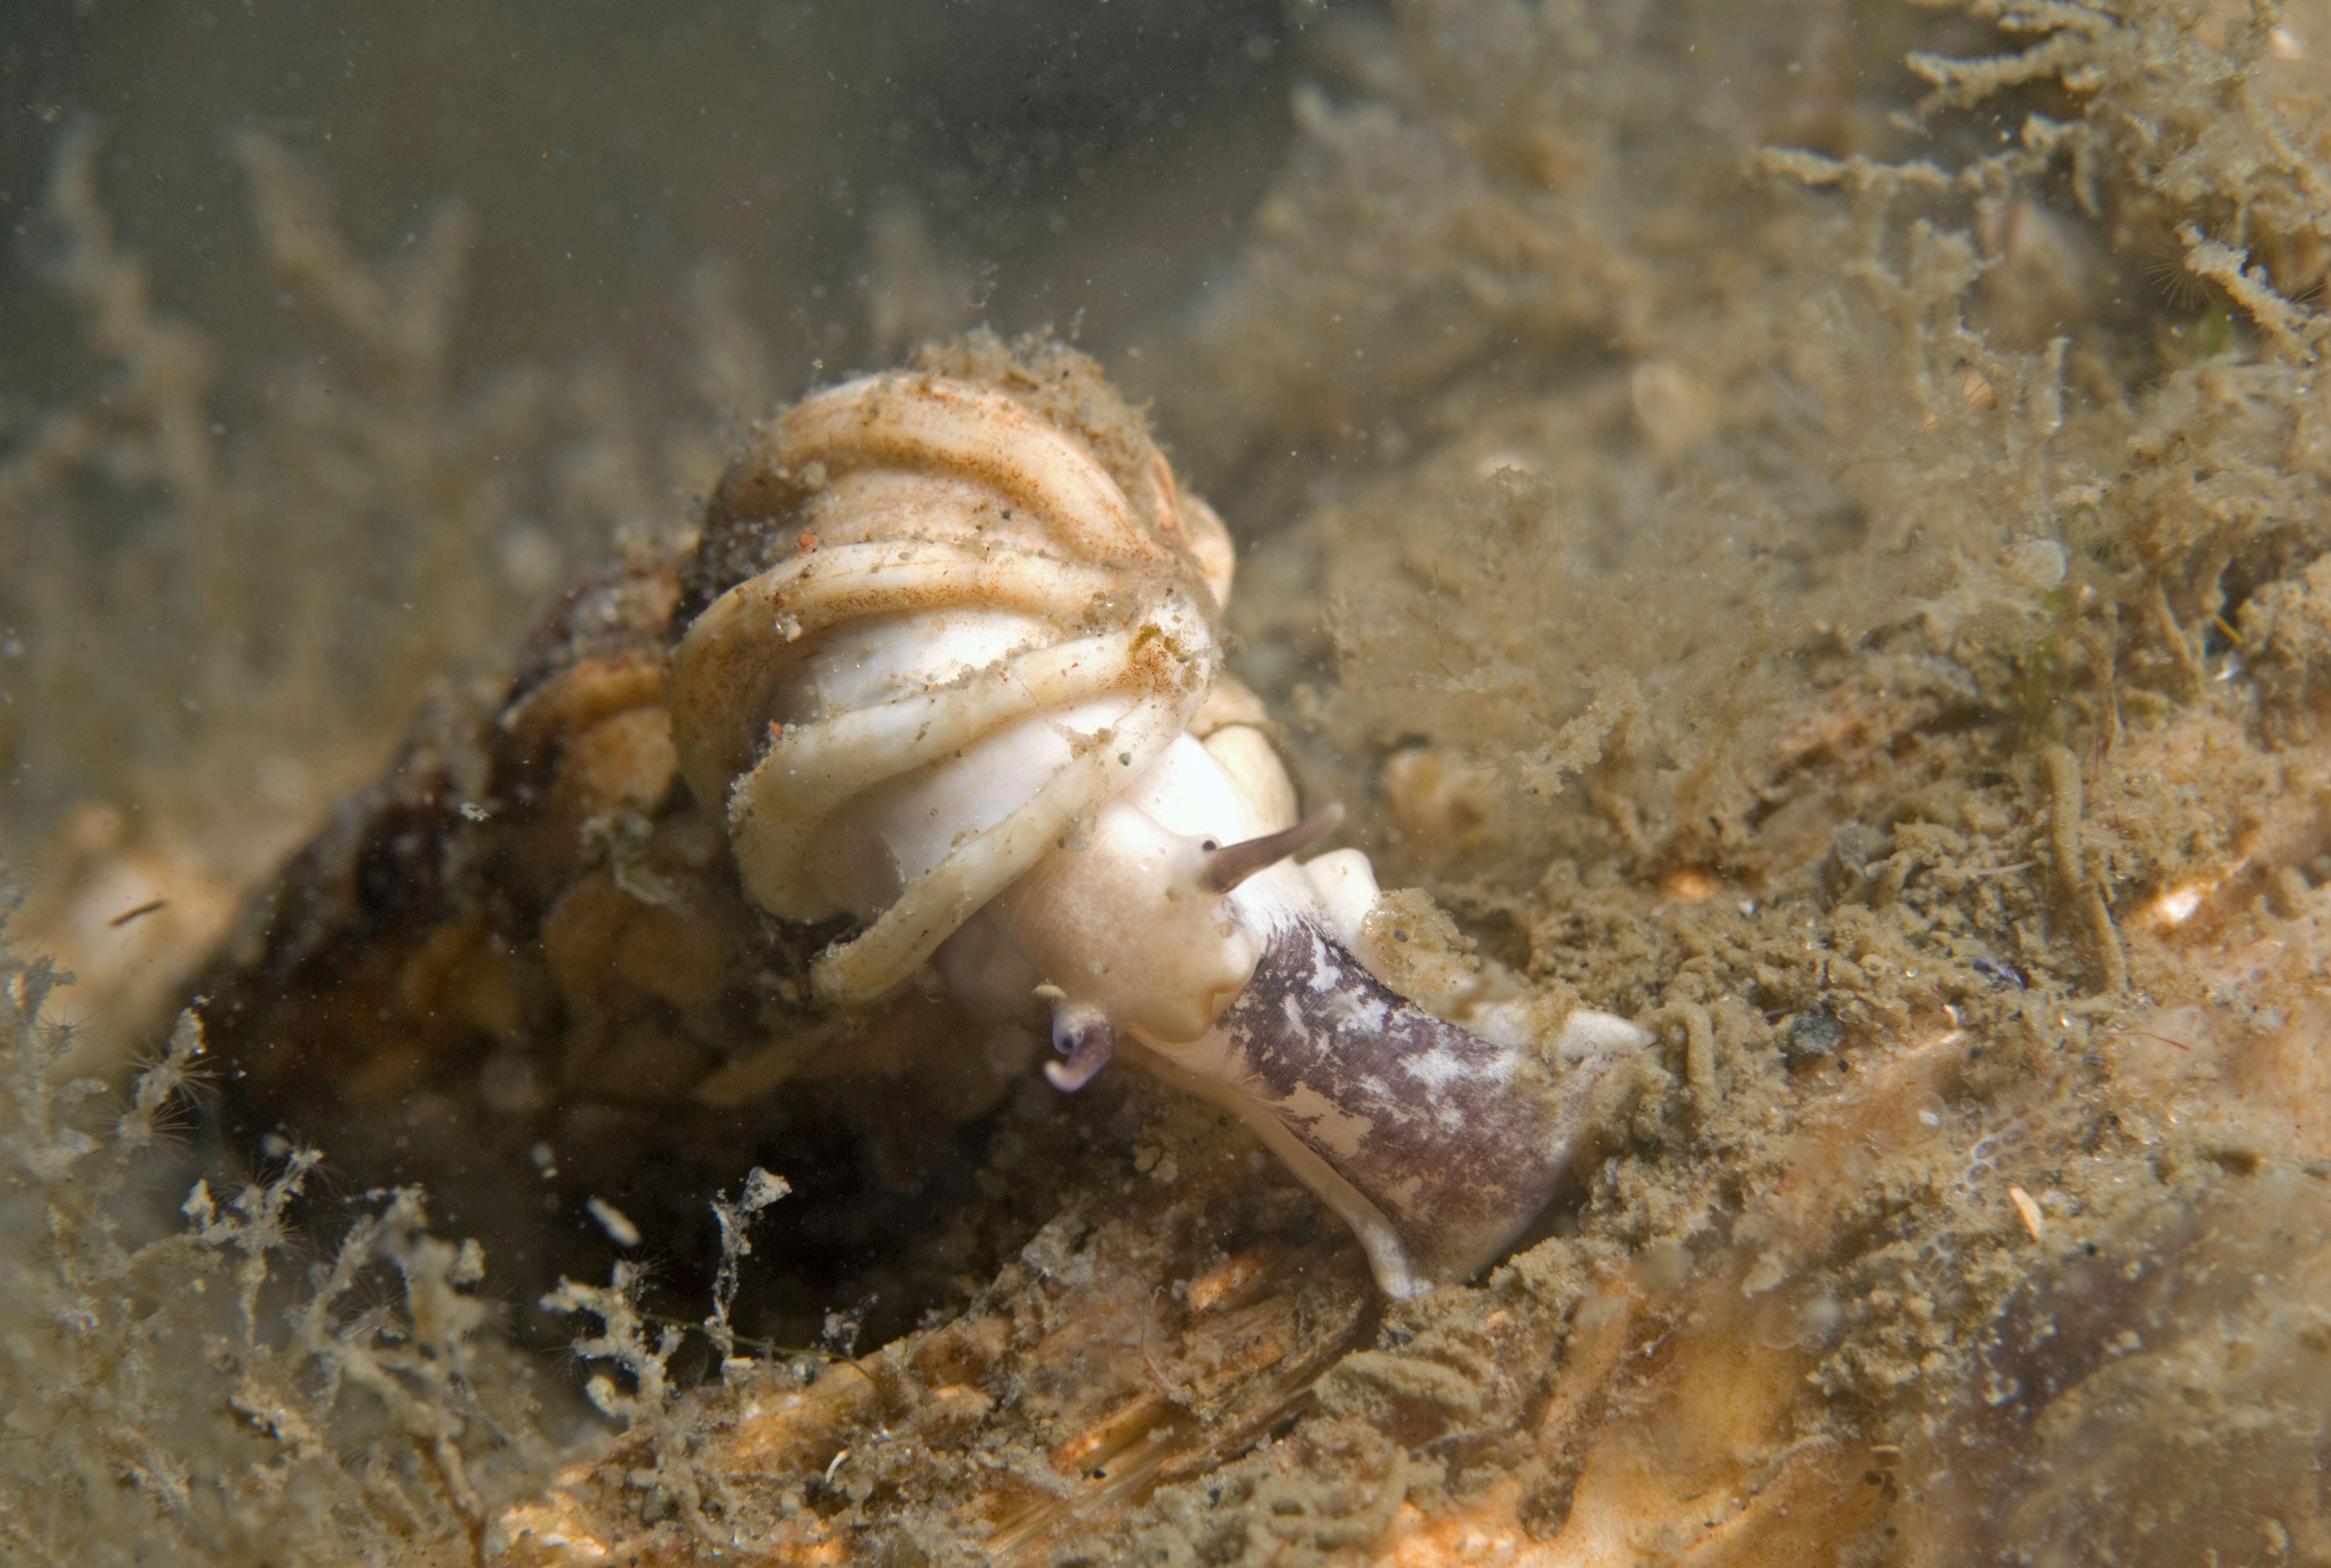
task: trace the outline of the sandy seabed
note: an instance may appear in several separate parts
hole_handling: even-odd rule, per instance
[[[509,236],[500,165],[419,177],[253,100],[218,161],[239,172],[207,218],[155,214],[145,122],[58,121],[10,312],[49,301],[0,435],[0,822],[30,872],[5,996],[5,1240],[24,1282],[0,1314],[0,1540],[34,1562],[404,1563],[2331,1563],[2331,1013],[2321,982],[2331,923],[2331,393],[2319,379],[2331,224],[2331,8],[2174,5],[1422,4],[1135,20],[1122,35],[1032,24],[1011,78],[1058,120],[1011,120],[905,46],[773,10],[750,28],[800,79],[770,119],[878,127],[838,153],[764,133],[662,207],[619,185],[590,287]],[[868,1025],[813,1072],[756,1077],[708,1022],[633,1071],[519,1079],[529,1030],[567,1040],[589,1008],[528,958],[371,937],[376,1042],[336,1082],[348,1136],[251,1121],[250,1050],[169,1026],[241,907],[428,713],[492,701],[547,596],[599,559],[674,548],[743,428],[782,397],[984,318],[1013,329],[1051,318],[1125,387],[1241,546],[1233,665],[1270,707],[1308,797],[1339,800],[1394,896],[1378,912],[1422,997],[1505,986],[1553,1016],[1583,1002],[1657,1032],[1586,1176],[1482,1279],[1387,1304],[1344,1231],[1234,1123],[1130,1073],[1056,1098],[1012,1043],[920,1004]],[[656,84],[732,81],[736,18],[657,36]],[[497,1154],[444,1131],[499,1105],[549,1131]],[[688,162],[694,117],[652,119],[639,166]],[[512,97],[584,124],[547,68]],[[427,52],[399,60],[395,90],[444,93]],[[819,97],[817,59],[878,63]],[[791,251],[735,225],[755,202]]]

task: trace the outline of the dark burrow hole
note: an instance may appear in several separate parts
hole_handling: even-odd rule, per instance
[[[478,1240],[486,1253],[481,1293],[500,1305],[502,1328],[520,1343],[557,1352],[600,1325],[539,1306],[562,1278],[604,1287],[619,1259],[643,1270],[641,1307],[651,1326],[677,1324],[691,1331],[672,1368],[683,1376],[707,1368],[709,1343],[698,1329],[711,1311],[722,1248],[713,1199],[737,1199],[756,1165],[785,1178],[792,1191],[753,1221],[731,1322],[744,1354],[867,1351],[964,1302],[1049,1216],[1049,1186],[1024,1179],[1049,1162],[1023,1155],[1009,1181],[981,1175],[999,1141],[1036,1146],[1080,1134],[1065,1101],[1025,1093],[979,1117],[954,1121],[898,1082],[872,1079],[785,1087],[748,1108],[715,1111],[698,1106],[566,1106],[513,1126],[422,1093],[394,1107],[271,1104],[263,1109],[228,1092],[210,1120],[230,1183],[269,1174],[291,1145],[319,1147],[327,1157],[292,1215],[305,1251],[321,1258],[383,1187],[415,1183],[426,1191],[432,1232],[448,1240]],[[637,1231],[637,1244],[621,1246],[589,1206],[597,1198]]]

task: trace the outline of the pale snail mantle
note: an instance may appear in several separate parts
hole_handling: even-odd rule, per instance
[[[813,985],[830,1004],[870,1003],[930,966],[964,1000],[1001,1012],[1050,1001],[1058,1088],[1079,1088],[1117,1052],[1235,1113],[1357,1233],[1382,1288],[1400,1298],[1477,1272],[1543,1210],[1588,1128],[1590,1089],[1647,1038],[1616,1017],[1577,1011],[1551,1041],[1512,1027],[1477,1033],[1429,1014],[1383,984],[1356,955],[1377,885],[1359,851],[1290,859],[1336,825],[1333,811],[1298,822],[1292,783],[1260,726],[1261,705],[1223,673],[1219,624],[1234,567],[1230,537],[1104,388],[1050,389],[1031,375],[986,383],[899,370],[813,394],[763,427],[716,495],[697,563],[700,609],[681,634],[670,669],[672,735],[682,773],[699,801],[721,802],[742,886],[768,914],[796,922],[853,917],[863,924],[813,961]]]

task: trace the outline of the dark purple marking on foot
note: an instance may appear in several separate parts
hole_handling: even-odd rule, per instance
[[[1252,978],[1216,1024],[1242,1068],[1242,1090],[1378,1209],[1397,1232],[1414,1269],[1427,1279],[1462,1278],[1493,1259],[1544,1206],[1565,1173],[1584,1130],[1584,1098],[1575,1091],[1598,1077],[1603,1063],[1583,1064],[1556,1081],[1533,1052],[1489,1040],[1432,1016],[1378,982],[1324,928],[1305,919],[1274,932]]]

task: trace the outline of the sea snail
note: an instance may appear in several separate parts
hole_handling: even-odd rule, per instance
[[[1377,888],[1364,855],[1345,850],[1299,867],[1290,858],[1334,828],[1334,812],[1297,822],[1290,779],[1259,727],[1260,705],[1225,675],[1219,625],[1234,565],[1228,534],[1206,504],[1183,492],[1137,422],[1077,356],[1057,352],[966,375],[903,370],[855,379],[810,396],[766,425],[721,482],[698,552],[694,603],[670,665],[672,736],[681,772],[699,800],[724,803],[730,846],[747,896],[780,920],[858,922],[813,963],[813,987],[830,1004],[870,1003],[922,973],[992,1006],[1050,1001],[1058,1088],[1079,1088],[1116,1053],[1234,1112],[1354,1229],[1384,1291],[1400,1298],[1471,1274],[1497,1257],[1544,1206],[1590,1122],[1585,1090],[1644,1038],[1615,1017],[1575,1012],[1555,1041],[1488,1037],[1435,1018],[1390,989],[1354,955]]]

